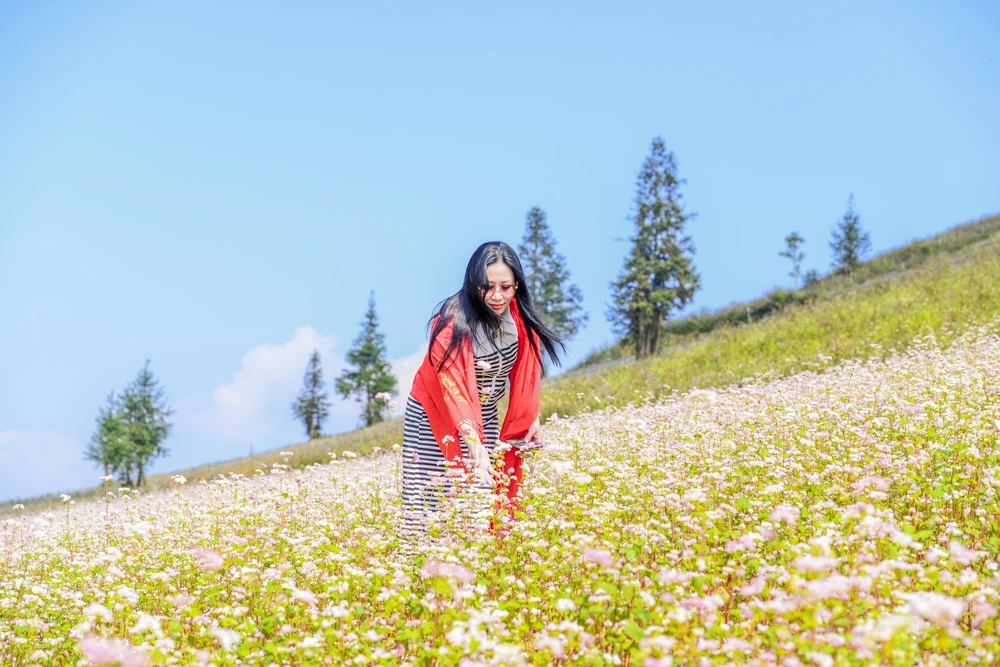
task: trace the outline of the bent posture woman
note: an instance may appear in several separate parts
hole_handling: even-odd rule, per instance
[[[488,492],[491,486],[511,517],[519,496],[521,478],[521,456],[516,448],[498,449],[498,442],[540,440],[539,395],[542,349],[558,364],[556,347],[563,343],[540,321],[526,285],[521,264],[514,250],[504,242],[488,242],[479,247],[468,262],[462,289],[442,302],[431,319],[429,350],[415,378],[406,406],[402,452],[403,470],[403,538],[407,544],[424,533],[440,508],[441,499],[459,483],[468,491]],[[510,380],[510,394],[502,431],[499,427],[498,405]],[[474,480],[458,483],[463,473]],[[494,467],[493,455],[503,463]]]

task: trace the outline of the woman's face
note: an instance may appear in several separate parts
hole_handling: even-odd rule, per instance
[[[498,315],[503,315],[509,307],[510,301],[514,298],[517,287],[512,270],[503,261],[499,261],[487,266],[487,277],[490,289],[482,293],[483,297],[489,307],[493,308]]]

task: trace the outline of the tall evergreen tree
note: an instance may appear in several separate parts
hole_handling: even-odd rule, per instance
[[[336,390],[344,398],[354,395],[357,402],[363,404],[361,422],[368,427],[385,419],[388,412],[387,402],[376,399],[376,394],[395,392],[397,379],[391,374],[391,367],[386,357],[386,348],[384,336],[378,329],[378,319],[375,308],[374,292],[372,292],[368,304],[368,309],[361,324],[362,330],[347,354],[347,360],[351,366],[336,379]]]
[[[700,280],[692,262],[694,246],[690,237],[685,234],[684,224],[695,218],[695,214],[685,212],[678,187],[685,182],[677,177],[677,169],[673,153],[666,150],[661,138],[655,137],[648,155],[637,178],[634,220],[635,232],[621,274],[611,285],[613,302],[608,310],[607,316],[616,332],[627,336],[634,346],[636,357],[641,358],[655,354],[658,349],[662,325],[672,312],[681,308],[692,300],[694,292],[700,287]]]
[[[573,337],[588,320],[588,315],[582,311],[582,295],[578,285],[569,283],[570,273],[566,266],[565,257],[555,250],[556,242],[547,223],[546,214],[538,207],[533,207],[527,212],[524,236],[517,252],[524,270],[526,283],[537,311],[543,322],[562,339],[567,340]]]
[[[292,404],[292,411],[296,418],[302,421],[306,435],[310,440],[320,437],[324,421],[329,417],[330,406],[327,393],[324,391],[325,387],[319,352],[315,348],[307,365],[303,380],[303,386],[299,395]]]
[[[853,192],[849,198],[847,209],[842,219],[833,232],[832,240],[829,245],[833,251],[833,268],[841,272],[852,273],[870,249],[870,241],[869,234],[861,229],[859,217],[854,209]]]
[[[84,459],[92,461],[102,468],[106,476],[120,475],[122,483],[132,487],[132,445],[128,438],[120,401],[112,391],[107,395],[105,407],[99,410],[96,429],[84,454]]]
[[[785,238],[786,249],[778,254],[779,256],[787,258],[793,262],[793,269],[789,274],[794,280],[794,287],[798,290],[798,286],[802,261],[806,254],[800,249],[805,240],[795,232],[793,232]]]
[[[172,426],[167,420],[174,412],[169,406],[164,390],[149,369],[149,359],[135,379],[122,393],[120,398],[121,416],[127,439],[131,446],[127,460],[123,465],[126,475],[126,481],[135,472],[135,487],[142,487],[146,473],[153,459],[166,455],[168,451],[162,444],[169,436]]]

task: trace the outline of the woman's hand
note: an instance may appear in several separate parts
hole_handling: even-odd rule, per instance
[[[533,423],[529,428],[525,437],[525,441],[535,441],[541,444],[542,442],[540,421],[540,417],[538,415]]]
[[[474,474],[479,478],[481,482],[488,484],[492,487],[496,482],[500,474],[493,465],[493,461],[487,448],[482,444],[478,442],[469,442],[470,457],[472,460]]]
[[[464,422],[459,425],[460,432],[466,441],[473,467],[473,471],[482,482],[493,485],[499,476],[499,472],[494,467],[489,451],[480,441],[476,428],[469,422]]]

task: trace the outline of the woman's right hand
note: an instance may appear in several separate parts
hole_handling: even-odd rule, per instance
[[[499,476],[499,472],[495,469],[488,449],[481,443],[477,430],[471,423],[464,422],[458,427],[467,444],[474,474],[483,482],[492,486]]]
[[[469,441],[470,458],[473,464],[474,472],[481,482],[494,486],[499,476],[499,473],[494,466],[492,459],[488,450],[483,444],[476,441]]]

